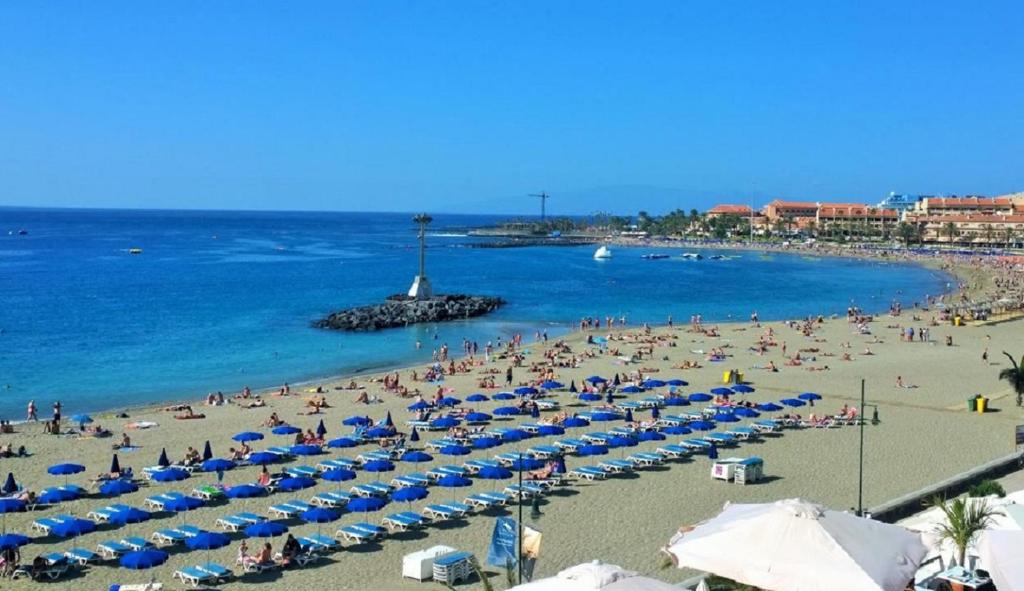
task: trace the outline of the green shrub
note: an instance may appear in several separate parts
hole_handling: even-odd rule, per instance
[[[995,495],[1001,498],[1006,496],[1006,492],[999,482],[992,480],[984,480],[972,486],[968,490],[968,496],[973,497],[984,497],[992,495]]]

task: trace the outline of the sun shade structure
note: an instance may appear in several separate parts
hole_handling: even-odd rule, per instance
[[[798,499],[790,499],[767,504],[727,504],[719,515],[673,537],[665,549],[679,568],[697,569],[769,591],[901,591],[912,578],[927,551],[919,536],[901,527],[827,509],[819,505]]]
[[[679,591],[680,588],[658,580],[642,576],[635,572],[625,570],[618,566],[603,564],[598,561],[581,564],[561,571],[555,576],[534,581],[514,587],[510,591]]]

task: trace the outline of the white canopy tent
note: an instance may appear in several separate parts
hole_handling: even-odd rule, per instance
[[[606,564],[595,561],[568,568],[551,577],[538,580],[514,587],[511,591],[679,591],[679,588],[656,579],[642,576],[635,572],[625,570],[618,566]]]
[[[693,568],[771,591],[902,591],[914,575],[927,550],[918,535],[900,527],[828,509],[796,498],[768,504],[728,504],[718,516],[674,536],[665,550],[680,568]]]
[[[1024,591],[1024,562],[1021,558],[1024,554],[1024,531],[998,530],[987,530],[981,534],[977,543],[977,547],[982,566],[988,571],[998,591]]]

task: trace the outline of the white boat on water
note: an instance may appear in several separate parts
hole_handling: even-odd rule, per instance
[[[608,259],[612,258],[612,254],[611,250],[606,246],[601,246],[594,252],[594,259]]]

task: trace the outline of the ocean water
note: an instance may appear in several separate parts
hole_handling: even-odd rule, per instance
[[[51,400],[61,399],[69,413],[196,397],[213,390],[236,392],[246,385],[257,388],[356,371],[429,360],[432,349],[446,342],[457,352],[464,337],[484,343],[522,331],[529,340],[537,329],[560,335],[582,316],[626,315],[630,323],[663,322],[670,313],[681,323],[697,312],[712,321],[745,318],[756,309],[764,320],[797,317],[813,313],[843,313],[851,301],[867,309],[884,310],[895,299],[907,305],[944,290],[949,277],[921,267],[795,255],[727,252],[728,260],[686,261],[677,250],[615,248],[612,260],[594,261],[593,247],[467,248],[480,239],[464,236],[465,227],[496,222],[497,217],[436,215],[429,240],[426,271],[437,291],[500,295],[510,303],[495,314],[475,320],[364,333],[338,333],[311,328],[309,322],[338,308],[378,302],[387,295],[407,290],[417,270],[416,233],[409,214],[67,210],[1,208],[0,225],[0,417],[20,419],[29,398],[46,407]],[[642,260],[646,252],[667,252],[673,259]],[[132,246],[144,249],[140,256],[127,253]]]

